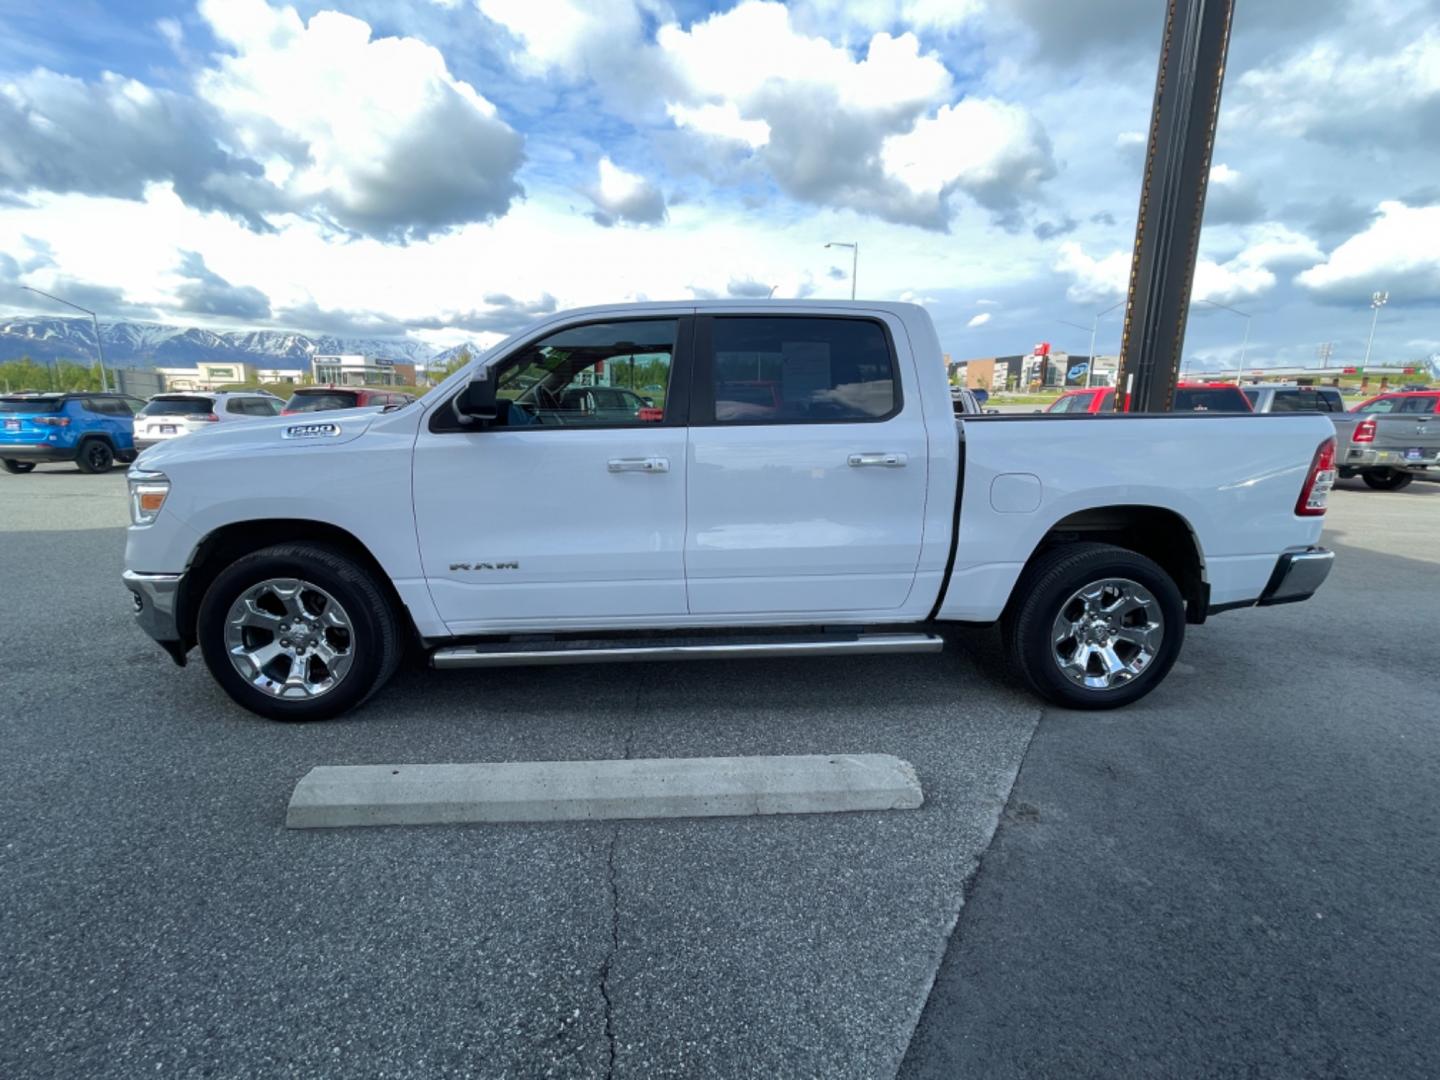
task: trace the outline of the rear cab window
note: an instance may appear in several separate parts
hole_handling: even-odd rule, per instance
[[[871,318],[791,316],[714,316],[702,321],[702,333],[708,334],[709,349],[699,349],[701,362],[710,370],[698,377],[698,387],[711,398],[698,419],[719,424],[788,424],[881,421],[899,413],[902,402],[895,355],[886,326]]]
[[[1207,411],[1232,412],[1251,412],[1252,410],[1246,397],[1238,387],[1181,387],[1175,391],[1174,412]]]

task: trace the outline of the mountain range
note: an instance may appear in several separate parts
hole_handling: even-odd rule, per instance
[[[440,351],[415,340],[392,338],[354,338],[325,335],[314,336],[279,330],[221,331],[159,323],[121,321],[100,323],[106,366],[140,368],[193,366],[200,361],[243,362],[266,368],[304,369],[313,354],[351,353],[420,364],[444,364],[465,347],[473,353],[481,351],[473,342]],[[27,357],[43,363],[58,359],[91,362],[95,356],[94,330],[89,319],[57,317],[20,317],[0,320],[0,362]]]

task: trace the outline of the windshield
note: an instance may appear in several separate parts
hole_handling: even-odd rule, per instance
[[[43,398],[6,397],[0,399],[0,413],[53,413],[59,411],[63,403],[63,399],[57,398]]]
[[[162,416],[176,416],[207,415],[213,411],[213,400],[209,398],[183,397],[155,398],[148,402],[142,411],[142,415],[147,417]]]
[[[358,394],[341,391],[322,391],[313,393],[297,393],[286,403],[284,411],[292,413],[298,412],[327,411],[354,408],[358,400]]]

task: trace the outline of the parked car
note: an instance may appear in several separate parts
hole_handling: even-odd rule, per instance
[[[1242,391],[1249,402],[1252,410],[1259,413],[1304,411],[1309,412],[1340,413],[1345,411],[1345,406],[1338,388],[1329,386],[1304,386],[1293,383],[1266,383],[1242,387]]]
[[[1306,600],[1327,576],[1334,555],[1317,545],[1334,472],[1334,431],[1322,415],[1138,415],[1122,423],[1067,423],[1029,416],[955,416],[934,326],[915,304],[823,301],[631,304],[554,314],[471,361],[410,408],[240,426],[154,447],[133,471],[124,576],[141,627],[182,664],[196,645],[218,683],[243,707],[285,721],[334,716],[365,701],[393,674],[409,641],[439,669],[586,662],[941,651],[940,623],[999,623],[1020,673],[1040,696],[1071,708],[1124,706],[1155,689],[1179,655],[1186,626],[1228,609]],[[554,408],[607,361],[640,351],[673,368],[661,419],[618,422]]]
[[[1252,412],[1250,405],[1240,388],[1230,383],[1199,383],[1179,382],[1176,388],[1172,412]],[[1044,411],[1048,414],[1096,414],[1114,411],[1115,405],[1115,389],[1110,387],[1090,387],[1065,392]]]
[[[384,407],[407,404],[414,400],[414,396],[406,393],[375,388],[345,387],[300,387],[283,406],[281,415],[370,407]]]
[[[137,449],[142,451],[160,442],[206,428],[217,423],[269,418],[279,415],[284,403],[273,395],[263,392],[186,392],[154,395],[136,416],[135,443]]]
[[[1097,413],[1114,411],[1115,392],[1113,388],[1103,387],[1092,387],[1065,392],[1044,411],[1048,413]]]
[[[83,472],[96,473],[108,471],[117,460],[123,463],[133,461],[137,453],[133,439],[134,415],[145,403],[139,399],[116,393],[67,393],[13,394],[0,396],[0,465],[9,474],[25,474],[42,462],[74,462]]]
[[[1338,439],[1337,461],[1340,477],[1360,476],[1368,486],[1376,490],[1395,491],[1408,486],[1419,475],[1440,475],[1440,391],[1424,390],[1386,393],[1369,398],[1346,413],[1330,414]]]

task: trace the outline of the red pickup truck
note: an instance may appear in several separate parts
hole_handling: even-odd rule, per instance
[[[1230,383],[1193,383],[1181,382],[1177,386],[1173,411],[1252,412],[1251,405],[1240,388]],[[1064,392],[1045,412],[1050,413],[1098,413],[1114,411],[1115,389],[1110,387],[1091,387]]]

